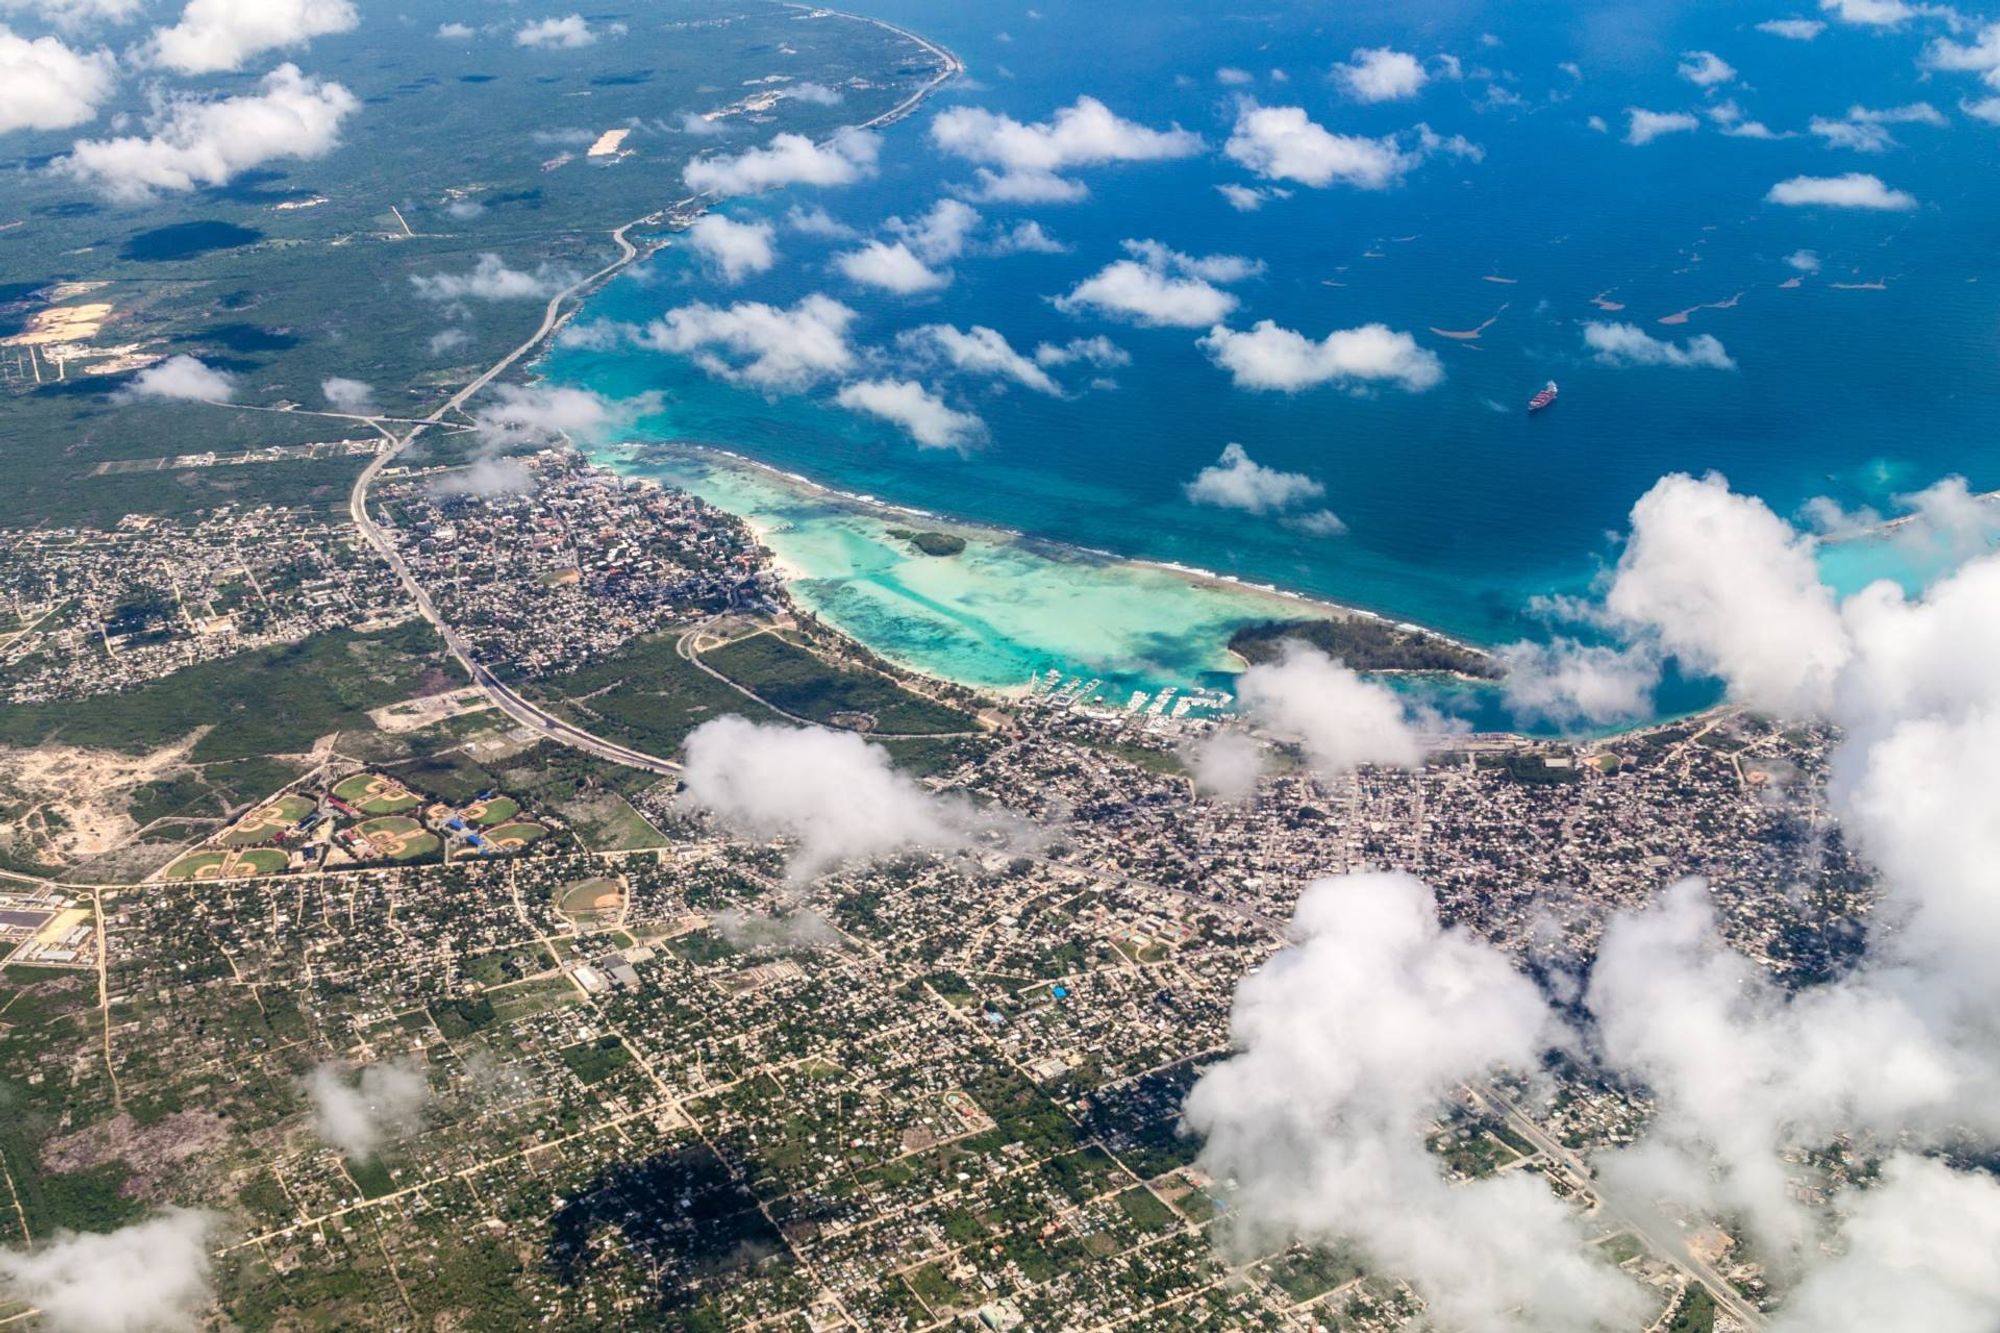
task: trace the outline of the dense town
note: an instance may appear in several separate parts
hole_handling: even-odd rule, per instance
[[[597,771],[577,788],[624,811],[615,833],[497,785],[468,756],[520,751],[520,730],[460,681],[438,680],[444,706],[397,723],[428,749],[341,740],[303,774],[158,854],[139,887],[59,874],[8,881],[0,1074],[19,1099],[0,1223],[16,1241],[196,1200],[218,1209],[219,1298],[246,1327],[477,1321],[480,1327],[859,1328],[1396,1329],[1422,1317],[1416,1292],[1343,1251],[1296,1246],[1246,1253],[1230,1239],[1229,1182],[1208,1176],[1180,1103],[1201,1070],[1227,1053],[1233,990],[1277,947],[1304,885],[1350,868],[1408,869],[1435,887],[1442,912],[1538,969],[1583,969],[1606,917],[1691,874],[1705,877],[1730,942],[1784,976],[1822,976],[1853,943],[1870,891],[1814,797],[1832,737],[1724,712],[1585,744],[1453,736],[1419,768],[1320,778],[1291,756],[1244,802],[1197,796],[1180,755],[1216,722],[1088,707],[1059,696],[992,702],[967,738],[928,756],[929,789],[963,794],[1038,838],[996,831],[954,854],[910,854],[801,881],[786,872],[788,846],[745,838],[688,805],[675,778]],[[614,479],[550,451],[522,490],[456,495],[413,475],[384,491],[400,547],[431,595],[488,661],[561,694],[568,673],[664,631],[771,619],[786,597],[742,527],[684,495]],[[220,648],[401,620],[392,584],[323,517],[272,510],[95,534],[14,534],[7,568],[22,615],[9,689],[126,689]],[[1558,1066],[1463,1090],[1431,1128],[1430,1147],[1454,1177],[1535,1171],[1555,1182],[1661,1313],[1732,1325],[1683,1265],[1597,1210],[1587,1153],[1631,1140],[1648,1118],[1644,1093]],[[1751,1303],[1764,1291],[1758,1259],[1711,1218],[1687,1218],[1700,1253]],[[360,1136],[329,1130],[313,1081],[358,1079],[372,1112]],[[1853,1164],[1839,1155],[1797,1164],[1798,1190],[1819,1190]]]

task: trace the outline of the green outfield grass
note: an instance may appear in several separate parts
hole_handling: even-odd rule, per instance
[[[392,815],[415,808],[422,803],[421,799],[393,779],[375,773],[362,773],[344,779],[334,787],[333,794],[367,815]]]
[[[486,831],[484,835],[488,842],[504,850],[528,845],[545,837],[548,831],[543,825],[524,821],[501,825]]]
[[[487,802],[474,804],[466,807],[464,814],[469,821],[483,828],[496,827],[514,819],[520,813],[520,804],[515,800],[505,796],[498,796]]]
[[[273,841],[285,831],[316,809],[316,802],[304,796],[287,795],[251,811],[217,840],[221,845],[234,848],[249,847]]]

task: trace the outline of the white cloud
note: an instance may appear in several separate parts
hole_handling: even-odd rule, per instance
[[[889,753],[851,733],[750,722],[733,714],[710,721],[690,735],[685,746],[684,800],[753,837],[790,839],[798,844],[789,869],[795,878],[806,878],[840,865],[871,860],[911,850],[947,850],[964,846],[976,823],[968,807],[936,797],[894,769]]]
[[[1631,145],[1646,145],[1665,135],[1695,131],[1700,123],[1694,115],[1683,112],[1660,113],[1637,107],[1627,107],[1628,129],[1624,140]]]
[[[189,75],[241,69],[252,57],[267,51],[303,45],[315,37],[352,30],[360,20],[354,5],[347,0],[189,0],[177,25],[156,31],[148,49],[153,62]]]
[[[642,346],[691,356],[707,373],[769,391],[797,391],[825,378],[844,376],[855,367],[856,357],[846,335],[856,313],[847,306],[817,292],[786,308],[752,301],[721,308],[699,303],[675,309],[649,324],[638,336]]]
[[[16,35],[0,24],[0,133],[21,129],[64,129],[93,120],[100,105],[110,97],[116,85],[116,59],[104,49],[88,53],[74,50],[55,37],[46,36],[31,40]]]
[[[787,212],[785,224],[789,229],[803,235],[815,236],[824,239],[851,239],[857,234],[854,229],[835,218],[822,206],[806,208],[794,204]]]
[[[199,186],[222,186],[241,172],[273,160],[321,158],[338,145],[340,123],[361,104],[343,85],[305,77],[295,65],[283,64],[264,77],[257,93],[206,101],[177,96],[164,100],[145,121],[148,136],[78,141],[70,155],[57,159],[51,169],[80,181],[121,202],[145,202],[160,192],[188,192]]]
[[[1337,182],[1363,189],[1384,189],[1397,183],[1415,164],[1414,156],[1404,153],[1393,137],[1373,138],[1331,133],[1310,119],[1301,107],[1263,107],[1247,99],[1240,106],[1231,137],[1223,150],[1230,158],[1265,179],[1292,181],[1319,189]]]
[[[1680,344],[1655,338],[1634,324],[1591,322],[1584,326],[1583,340],[1599,364],[1618,367],[1643,366],[1732,370],[1737,367],[1719,340],[1708,334],[1695,335]]]
[[[1250,667],[1237,680],[1237,696],[1244,715],[1277,738],[1300,745],[1313,768],[1325,777],[1339,776],[1366,764],[1413,768],[1422,762],[1425,745],[1401,697],[1387,686],[1370,681],[1315,649],[1288,641],[1279,660]]]
[[[831,186],[847,185],[875,173],[880,139],[866,131],[846,130],[820,145],[799,134],[779,133],[766,146],[735,154],[692,159],[682,173],[686,185],[699,192],[729,196],[755,193],[795,184]]]
[[[967,242],[982,220],[979,212],[961,200],[948,198],[940,200],[922,216],[911,222],[892,217],[886,225],[908,245],[913,252],[928,262],[941,263],[957,258],[964,252]]]
[[[1988,97],[1974,101],[1961,101],[1960,108],[1964,113],[1986,123],[2000,125],[2000,97]]]
[[[1860,173],[1847,173],[1836,177],[1797,176],[1773,185],[1765,197],[1768,202],[1786,206],[1818,206],[1893,211],[1909,210],[1917,207],[1917,200],[1907,192],[1889,188],[1876,176]]]
[[[1713,103],[1705,108],[1703,114],[1720,128],[1720,132],[1725,136],[1769,141],[1793,137],[1792,132],[1778,133],[1761,121],[1746,118],[1740,106],[1732,99],[1724,99]]]
[[[442,330],[428,340],[429,351],[435,356],[444,354],[461,349],[470,342],[470,334],[465,329],[454,327]]]
[[[1815,274],[1820,271],[1822,264],[1820,257],[1816,252],[1808,249],[1799,249],[1786,256],[1784,262],[1790,267],[1803,274]]]
[[[701,216],[687,229],[686,236],[690,247],[705,260],[724,281],[733,284],[750,275],[768,272],[778,261],[774,243],[775,227],[765,220],[739,221],[712,211]]]
[[[1812,1270],[1771,1324],[1772,1333],[1868,1333],[1897,1326],[1932,1333],[1986,1333],[2000,1323],[2000,1266],[1991,1261],[2000,1250],[2000,1185],[1988,1176],[1958,1173],[1936,1162],[1898,1153],[1883,1166],[1880,1179],[1855,1199],[1840,1230],[1841,1256]]]
[[[1831,595],[1820,583],[1812,545],[1756,500],[1732,495],[1724,478],[1673,474],[1656,483],[1633,507],[1631,536],[1619,562],[1605,605],[1618,620],[1653,631],[1662,647],[1693,669],[1728,680],[1733,698],[1752,707],[1790,717],[1820,715],[1830,705],[1834,685],[1851,652]]]
[[[1715,52],[1704,50],[1684,51],[1676,71],[1681,78],[1703,88],[1713,88],[1735,81],[1738,72]]]
[[[1234,67],[1223,67],[1217,69],[1215,77],[1218,83],[1230,87],[1247,85],[1255,81],[1255,76],[1249,71]]]
[[[836,263],[843,275],[858,284],[904,295],[911,295],[937,291],[950,284],[951,278],[947,273],[929,267],[902,241],[892,242],[868,241],[859,249],[837,256]]]
[[[449,22],[440,25],[435,35],[441,40],[452,41],[467,41],[473,39],[477,34],[475,29],[463,23]]]
[[[1326,487],[1316,479],[1301,473],[1290,473],[1255,463],[1239,443],[1226,444],[1218,462],[1203,468],[1182,488],[1188,499],[1195,504],[1236,510],[1257,515],[1283,513],[1324,497]]]
[[[844,100],[844,94],[839,90],[820,83],[807,81],[790,85],[783,89],[786,97],[813,105],[828,106],[840,105]]]
[[[1655,654],[1645,649],[1583,644],[1565,637],[1546,643],[1523,641],[1501,648],[1498,655],[1506,670],[1504,689],[1508,708],[1517,718],[1547,721],[1564,728],[1635,721],[1648,716],[1653,690],[1660,680],[1660,664]]]
[[[1812,41],[1824,31],[1827,25],[1819,20],[1793,18],[1764,21],[1755,26],[1758,31],[1785,39],[1797,41]]]
[[[1830,146],[1870,153],[1881,152],[1897,145],[1887,126],[1898,124],[1922,124],[1940,128],[1947,124],[1945,117],[1927,102],[1887,109],[1873,109],[1857,105],[1850,108],[1842,118],[1813,117],[1809,125],[1810,132],[1826,140]]]
[[[1842,22],[1864,26],[1894,27],[1922,13],[1937,11],[1928,6],[1920,8],[1907,3],[1903,0],[1819,0],[1822,11],[1832,14]]]
[[[220,1220],[209,1212],[175,1208],[104,1234],[59,1232],[30,1251],[0,1250],[0,1284],[10,1300],[41,1309],[40,1324],[54,1333],[193,1333],[211,1302],[209,1241]]]
[[[491,450],[544,441],[564,436],[582,436],[591,441],[622,427],[656,402],[650,395],[616,402],[590,390],[556,386],[503,384],[494,389],[494,399],[472,415],[482,444]]]
[[[1050,236],[1039,221],[1024,219],[996,237],[990,248],[992,253],[999,255],[1028,253],[1037,254],[1064,254],[1070,252],[1070,247]]]
[[[374,389],[366,383],[352,378],[333,376],[323,380],[321,386],[322,395],[330,406],[337,410],[362,415],[374,415],[377,411]]]
[[[605,31],[617,36],[625,31],[622,24],[609,24],[602,30],[594,28],[579,14],[525,23],[515,34],[515,45],[540,49],[578,49],[596,44]]]
[[[1061,175],[1073,169],[1111,164],[1187,158],[1205,147],[1200,136],[1175,126],[1160,131],[1119,117],[1097,99],[1085,96],[1056,111],[1050,121],[1027,123],[977,107],[953,107],[934,117],[928,134],[936,148],[979,165],[980,197],[1013,202],[1070,202],[1083,196],[1086,187]]]
[[[1582,1248],[1580,1225],[1534,1173],[1514,1173],[1454,1186],[1425,1146],[1425,1132],[1455,1089],[1502,1066],[1531,1070],[1556,1026],[1538,991],[1500,952],[1461,928],[1443,928],[1426,886],[1404,874],[1367,873],[1317,881],[1306,887],[1294,913],[1291,945],[1239,984],[1231,1011],[1232,1055],[1203,1074],[1184,1103],[1185,1122],[1205,1140],[1199,1165],[1227,1185],[1230,1207],[1220,1224],[1231,1250],[1247,1258],[1298,1240],[1320,1247],[1352,1243],[1372,1269],[1410,1279],[1438,1326],[1494,1333],[1578,1333],[1643,1325],[1645,1302],[1627,1279]]]
[[[330,1062],[319,1065],[307,1076],[304,1087],[314,1109],[314,1129],[321,1139],[356,1162],[372,1159],[385,1139],[407,1135],[420,1126],[423,1109],[430,1099],[430,1087],[423,1069],[410,1064],[395,1061],[366,1065],[353,1075],[343,1066]]]
[[[135,16],[143,10],[146,0],[0,0],[0,12],[15,13],[26,12],[65,31],[76,31],[104,23],[122,22]]]
[[[1183,749],[1183,759],[1190,769],[1197,792],[1233,802],[1246,800],[1253,796],[1265,767],[1264,749],[1254,738],[1239,730],[1221,729]]]
[[[1038,345],[1034,354],[1037,364],[1047,367],[1058,367],[1079,362],[1087,363],[1101,369],[1116,369],[1131,365],[1132,356],[1107,338],[1099,335],[1085,338],[1077,338],[1060,345],[1044,343]]]
[[[1334,79],[1348,96],[1359,102],[1375,103],[1415,97],[1430,79],[1420,60],[1414,55],[1387,47],[1355,49],[1350,63],[1336,65],[1333,70]]]
[[[141,370],[121,392],[121,397],[127,399],[152,399],[203,402],[229,402],[235,394],[234,377],[226,372],[215,370],[193,356],[182,354]]]
[[[899,333],[897,340],[900,349],[929,363],[942,362],[963,373],[1008,380],[1037,392],[1058,397],[1063,390],[1037,361],[1018,353],[1001,333],[989,327],[975,325],[966,331],[946,324],[930,324]]]
[[[1128,240],[1123,244],[1133,258],[1113,262],[1054,301],[1059,310],[1074,314],[1089,310],[1149,327],[1202,327],[1226,318],[1237,307],[1238,299],[1215,284],[1240,281],[1261,271],[1262,265],[1240,256],[1221,255],[1196,257],[1174,251],[1152,240]]]
[[[1332,384],[1353,392],[1386,383],[1416,393],[1440,384],[1445,374],[1437,354],[1419,346],[1411,335],[1376,323],[1333,332],[1318,341],[1265,319],[1243,333],[1216,324],[1198,343],[1214,363],[1230,372],[1236,387],[1294,393]]]
[[[965,449],[985,437],[985,425],[978,416],[949,407],[938,395],[913,380],[872,379],[853,382],[840,388],[834,401],[843,408],[882,419],[901,427],[920,447]]]
[[[1968,72],[1980,74],[1989,85],[2000,87],[2000,23],[1991,23],[1980,29],[1974,41],[1962,43],[1943,38],[1933,40],[1926,48],[1921,62],[1925,68],[1950,72]]]
[[[1256,212],[1274,198],[1289,197],[1290,191],[1260,187],[1252,187],[1234,183],[1223,183],[1214,187],[1231,207],[1238,212]]]
[[[473,269],[463,274],[411,275],[410,282],[421,299],[440,301],[473,299],[487,301],[549,298],[575,282],[576,274],[542,265],[532,272],[510,268],[498,254],[488,252],[480,255]]]

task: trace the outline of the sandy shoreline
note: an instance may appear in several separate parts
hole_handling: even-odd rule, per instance
[[[1178,562],[1131,557],[1099,548],[1032,535],[996,525],[967,520],[832,487],[804,475],[763,462],[722,445],[684,441],[661,442],[628,441],[606,448],[607,455],[637,456],[646,451],[681,451],[704,465],[731,468],[757,476],[783,490],[881,522],[917,520],[942,532],[991,545],[1018,547],[1058,563],[1082,560],[1102,565],[1167,575],[1189,585],[1205,588],[1269,606],[1273,619],[1371,620],[1392,623],[1491,661],[1491,651],[1418,623],[1396,620],[1377,612]],[[786,567],[780,559],[777,564],[789,581],[813,576]],[[739,515],[757,531],[760,525],[746,516]]]

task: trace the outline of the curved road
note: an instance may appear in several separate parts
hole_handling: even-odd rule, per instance
[[[401,556],[389,534],[367,511],[368,490],[383,470],[425,431],[439,424],[536,349],[563,323],[566,304],[631,264],[642,252],[627,235],[634,227],[658,221],[668,210],[661,210],[616,227],[610,235],[620,254],[614,261],[555,294],[548,302],[540,325],[529,338],[421,420],[397,419],[410,427],[399,435],[389,429],[383,416],[366,420],[389,441],[359,474],[350,495],[350,515],[358,531],[390,567],[426,621],[434,627],[475,684],[510,718],[546,739],[568,745],[614,763],[664,775],[681,771],[673,761],[603,739],[566,721],[520,695],[474,658],[470,644],[446,622]],[[953,53],[907,30],[865,16],[842,14],[845,18],[870,23],[913,41],[941,60],[941,72],[898,105],[856,128],[867,129],[893,122],[909,114],[936,88],[964,71],[964,65]],[[705,196],[693,196],[673,206],[676,210],[703,202]]]
[[[661,216],[655,213],[620,226],[610,234],[620,253],[615,261],[551,297],[535,334],[399,436],[377,421],[373,422],[390,442],[360,473],[350,494],[350,517],[365,540],[385,560],[426,621],[434,627],[472,680],[505,715],[547,739],[576,748],[611,762],[663,775],[681,771],[672,761],[600,738],[558,717],[519,694],[476,660],[469,644],[444,618],[408,567],[387,531],[367,511],[368,490],[380,473],[425,430],[435,426],[538,347],[563,322],[565,304],[632,263],[641,252],[627,237],[631,228]]]

